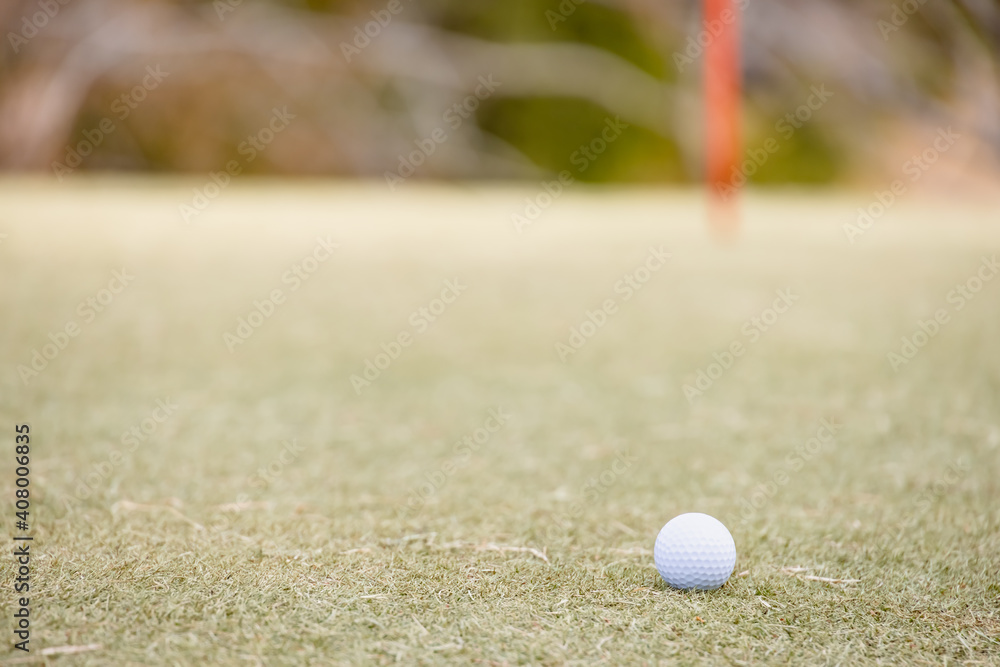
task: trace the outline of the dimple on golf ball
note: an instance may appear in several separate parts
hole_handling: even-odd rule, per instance
[[[712,590],[721,587],[728,579],[734,570],[736,557],[735,543],[728,529],[714,517],[700,513],[686,513],[673,518],[659,531],[654,548],[654,559],[656,567],[667,584],[678,589]]]

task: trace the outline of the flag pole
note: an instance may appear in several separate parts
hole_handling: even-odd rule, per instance
[[[733,180],[739,169],[742,156],[741,118],[742,84],[739,34],[740,30],[740,18],[736,0],[703,0],[705,32],[710,38],[705,48],[703,76],[705,115],[706,120],[705,131],[706,178],[709,192],[709,223],[714,235],[724,239],[733,238],[740,225],[738,198],[738,187]]]

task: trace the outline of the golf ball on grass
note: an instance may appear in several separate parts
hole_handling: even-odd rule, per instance
[[[732,574],[735,566],[736,554],[735,543],[728,529],[714,517],[700,513],[686,513],[673,518],[659,531],[654,548],[654,560],[659,573],[670,586],[679,589],[713,590],[722,586]]]

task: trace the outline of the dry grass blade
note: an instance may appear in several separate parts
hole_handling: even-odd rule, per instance
[[[479,550],[489,550],[503,552],[517,552],[528,553],[537,558],[544,561],[545,563],[550,564],[548,557],[542,552],[534,548],[502,545],[490,543],[476,549]]]
[[[809,571],[812,568],[800,567],[786,567],[778,570],[783,574],[806,580],[832,584],[839,584],[858,583],[861,579],[848,579],[821,577],[813,575],[807,575],[797,576]]]
[[[248,501],[246,502],[238,502],[221,504],[215,506],[215,509],[225,512],[236,512],[236,513],[248,510],[261,509],[270,509],[272,503],[256,501]]]
[[[112,507],[113,512],[118,510],[133,511],[165,511],[179,518],[193,526],[197,530],[202,531],[206,530],[204,526],[186,516],[174,507],[167,505],[152,505],[136,503],[126,500],[121,500]]]
[[[85,645],[68,645],[56,647],[48,647],[41,650],[40,654],[44,656],[64,654],[74,654],[99,650],[104,646],[100,644],[89,644]]]
[[[627,555],[635,555],[650,556],[654,553],[651,549],[639,547],[634,547],[627,549],[621,549],[617,548],[609,550],[612,553]]]
[[[857,583],[861,581],[860,579],[841,579],[821,577],[809,575],[807,575],[800,578],[807,580],[833,584],[840,584]]]

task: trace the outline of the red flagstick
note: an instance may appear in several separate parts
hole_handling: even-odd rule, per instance
[[[740,224],[733,175],[738,169],[742,151],[741,124],[741,77],[739,31],[740,16],[734,0],[704,0],[704,27],[711,38],[705,50],[704,73],[704,95],[706,126],[706,175],[710,192],[710,225],[718,235],[731,238]]]

